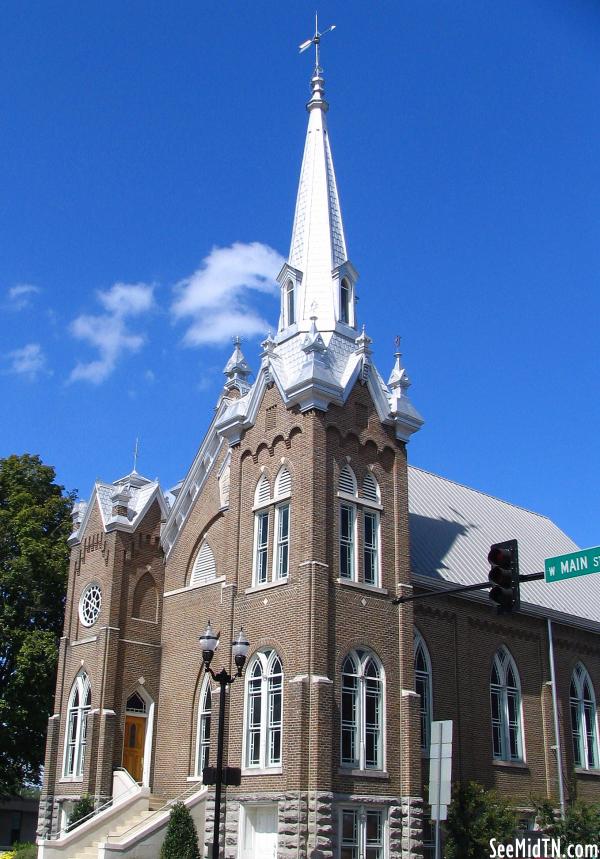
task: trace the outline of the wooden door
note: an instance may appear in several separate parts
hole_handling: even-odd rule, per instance
[[[123,766],[130,774],[135,781],[141,782],[143,775],[143,760],[146,726],[146,719],[141,717],[126,715],[125,726],[123,752]]]

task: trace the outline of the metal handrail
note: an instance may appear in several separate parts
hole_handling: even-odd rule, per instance
[[[137,829],[142,822],[146,824],[157,815],[163,813],[166,808],[173,805],[178,802],[183,800],[199,790],[207,788],[199,782],[195,782],[186,789],[186,790],[177,796],[165,802],[160,808],[155,810],[147,817],[130,827],[119,835],[115,835],[107,834],[105,841],[112,839],[123,839],[133,830]]]
[[[64,834],[68,834],[75,831],[81,824],[86,822],[96,816],[104,810],[112,806],[115,798],[111,797],[106,802],[99,806],[82,818],[80,818],[75,826],[70,827],[68,823],[54,834],[51,834],[47,840],[58,840]],[[140,785],[136,783],[119,795],[119,801],[135,790],[140,790]],[[128,771],[121,767],[114,770],[117,771]]]

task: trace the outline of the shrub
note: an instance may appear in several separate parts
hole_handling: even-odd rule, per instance
[[[22,843],[14,844],[12,848],[14,852],[14,859],[37,859],[37,847],[34,843]]]
[[[201,859],[198,844],[198,838],[196,828],[190,813],[183,803],[177,802],[173,807],[171,811],[165,839],[161,849],[160,859]]]
[[[94,811],[94,801],[92,797],[88,795],[83,795],[74,805],[73,809],[70,815],[67,830],[71,831],[83,821],[90,813]]]
[[[488,791],[474,781],[465,785],[457,784],[453,791],[452,802],[449,808],[446,829],[447,835],[444,856],[448,859],[490,859],[490,841],[493,837],[500,843],[510,840],[514,836],[516,828],[516,815],[509,802],[492,791]]]
[[[592,844],[600,844],[600,804],[589,804],[579,800],[572,803],[566,808],[564,820],[559,817],[552,803],[547,800],[534,800],[537,821],[540,828],[551,837],[560,838],[563,845]]]

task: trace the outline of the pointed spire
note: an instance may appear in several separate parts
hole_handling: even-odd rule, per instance
[[[223,371],[227,378],[225,385],[225,390],[231,390],[236,389],[243,395],[249,390],[250,386],[248,382],[248,377],[252,372],[241,350],[241,339],[237,336],[233,339],[234,350]]]
[[[311,81],[311,97],[307,104],[309,118],[297,197],[288,264],[281,270],[280,281],[284,290],[291,279],[295,292],[295,323],[301,332],[310,329],[311,305],[316,301],[320,309],[319,318],[321,332],[333,331],[339,321],[354,327],[354,306],[353,292],[356,273],[348,260],[344,230],[326,120],[328,104],[325,98],[324,80],[317,54],[317,61]],[[321,34],[317,29],[315,36],[303,44],[307,47],[314,43],[318,51]],[[342,276],[346,279],[347,292],[343,300],[349,304],[342,309],[341,286]],[[281,331],[286,325],[286,315],[282,313]]]
[[[406,369],[402,367],[402,354],[399,350],[400,344],[400,337],[397,335],[396,340],[395,364],[388,380],[388,386],[392,392],[398,391],[397,396],[402,396],[402,392],[407,390],[410,386],[411,382],[408,376]]]

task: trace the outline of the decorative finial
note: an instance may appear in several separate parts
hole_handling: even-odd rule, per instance
[[[322,32],[319,31],[318,26],[318,14],[315,12],[315,32],[312,38],[308,39],[299,46],[299,52],[301,53],[307,50],[313,43],[315,47],[315,75],[318,76],[322,71],[320,64],[319,47],[321,38],[326,34],[332,31],[336,28],[335,23]]]
[[[136,437],[134,450],[133,465],[133,473],[137,473],[137,464],[139,449],[139,438]]]

